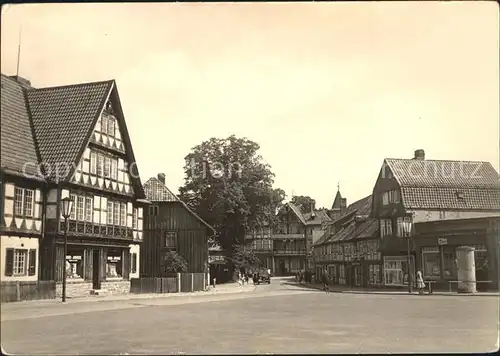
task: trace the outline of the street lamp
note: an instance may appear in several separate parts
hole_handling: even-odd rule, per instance
[[[407,253],[408,275],[408,293],[412,294],[413,290],[413,286],[412,279],[413,281],[411,270],[411,247],[410,243],[412,228],[412,222],[409,218],[405,217],[404,216],[402,223],[403,232],[405,237],[407,241]]]
[[[62,269],[63,270],[62,299],[63,304],[66,300],[66,267],[67,245],[68,222],[68,218],[70,217],[73,201],[68,197],[61,199],[61,213],[64,220],[64,249]]]

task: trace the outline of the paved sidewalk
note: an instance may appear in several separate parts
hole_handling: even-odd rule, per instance
[[[2,303],[2,311],[8,311],[26,307],[52,305],[64,305],[85,303],[106,302],[149,299],[164,298],[171,298],[176,299],[190,297],[199,297],[225,294],[246,293],[254,291],[256,287],[252,284],[240,286],[236,283],[230,283],[226,284],[220,284],[215,287],[210,287],[205,291],[186,293],[152,293],[138,294],[132,293],[120,295],[99,295],[85,297],[73,298],[67,298],[65,304],[62,303],[60,298],[52,299],[33,300],[8,303]]]
[[[330,285],[330,292],[335,293],[362,294],[373,294],[396,295],[409,295],[409,292],[406,290],[376,289],[367,289],[359,287],[348,287],[337,285]],[[494,296],[499,297],[500,295],[498,292],[488,292],[466,293],[462,293],[442,291],[435,291],[430,295],[453,296]],[[323,290],[323,284],[300,284],[294,281],[288,284],[293,284],[299,286],[306,289],[310,288],[311,289]],[[414,291],[411,295],[418,295],[418,291]],[[429,295],[426,291],[425,295]]]

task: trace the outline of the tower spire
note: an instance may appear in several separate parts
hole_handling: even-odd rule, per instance
[[[20,57],[21,51],[21,47],[22,29],[22,25],[21,23],[19,31],[18,46],[17,61],[17,65],[16,76],[19,76]]]
[[[339,181],[337,185],[338,191],[340,190],[340,185]]]

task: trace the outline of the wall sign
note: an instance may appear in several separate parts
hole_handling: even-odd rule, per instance
[[[70,262],[77,262],[81,260],[82,260],[82,256],[75,256],[67,255],[66,258],[67,261]]]
[[[111,262],[116,262],[121,260],[121,257],[117,256],[109,256],[108,255],[107,260]]]
[[[438,245],[446,245],[447,243],[447,238],[438,238]]]

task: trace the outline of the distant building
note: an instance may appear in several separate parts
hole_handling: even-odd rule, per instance
[[[334,284],[369,287],[380,286],[382,279],[382,270],[381,255],[379,251],[380,238],[378,225],[378,221],[370,216],[371,214],[372,197],[368,196],[349,205],[335,221],[329,223],[324,234],[314,245],[315,275],[321,277],[322,271],[326,269]]]
[[[250,232],[245,236],[246,248],[252,251],[258,256],[265,267],[270,269],[275,275],[290,275],[304,269],[313,267],[312,258],[312,245],[323,233],[323,227],[326,222],[331,220],[324,210],[316,210],[311,206],[310,211],[303,213],[295,204],[288,202],[278,212],[278,226],[272,230],[269,226],[262,227],[259,231]]]
[[[414,244],[410,238],[410,266],[408,266],[408,241],[404,227],[403,220],[416,225],[423,222],[445,220],[467,219],[500,216],[500,196],[499,175],[490,163],[474,161],[426,160],[424,150],[416,150],[413,159],[385,159],[373,190],[372,216],[379,221],[381,240],[380,249],[383,255],[384,265],[384,282],[386,286],[404,286],[408,284],[408,270],[415,276],[415,258],[417,257]],[[423,260],[423,274],[425,279],[438,278],[445,273],[447,279],[457,279],[455,243],[449,237],[442,246],[422,246]]]
[[[166,275],[162,259],[166,251],[175,251],[186,259],[188,266],[188,273],[207,273],[209,260],[209,238],[215,235],[215,230],[192,210],[187,205],[168,189],[165,182],[165,175],[161,173],[156,177],[151,177],[144,185],[144,190],[147,198],[151,204],[145,215],[144,241],[141,253],[141,277],[161,277]]]

